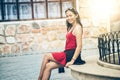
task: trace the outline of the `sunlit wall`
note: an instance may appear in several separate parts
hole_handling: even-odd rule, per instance
[[[89,23],[85,22],[84,21],[86,18],[90,20],[88,22],[93,26],[99,27],[103,27],[107,28],[108,33],[109,32],[113,30],[112,28],[114,28],[111,26],[114,26],[113,23],[120,21],[120,9],[119,11],[120,7],[120,0],[77,0],[78,3],[79,1],[79,6],[76,7],[79,9],[80,14],[82,18],[83,19],[83,23],[86,27],[86,23],[87,24]],[[119,22],[117,26],[118,26],[120,25]],[[119,28],[120,28],[120,27],[116,27]]]

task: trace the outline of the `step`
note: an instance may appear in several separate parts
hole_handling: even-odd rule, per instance
[[[97,64],[98,58],[100,58],[96,55],[92,56],[90,56],[85,58],[86,63],[82,65],[72,65],[68,67],[72,70],[71,71],[72,76],[78,80],[120,80],[120,70],[113,69],[101,66]]]

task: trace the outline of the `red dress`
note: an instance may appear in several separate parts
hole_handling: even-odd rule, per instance
[[[52,54],[55,60],[62,65],[65,66],[66,62],[66,56],[65,51],[67,50],[71,50],[76,48],[76,37],[72,34],[72,30],[71,32],[68,32],[66,36],[66,41],[65,50],[61,52],[52,52]]]

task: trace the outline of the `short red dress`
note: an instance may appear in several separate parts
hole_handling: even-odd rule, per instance
[[[72,31],[71,31],[67,33],[66,37],[66,41],[65,50],[61,52],[52,52],[52,54],[55,60],[60,64],[64,66],[66,66],[64,65],[68,62],[67,57],[68,55],[69,57],[71,52],[72,52],[72,56],[70,57],[72,57],[74,52],[77,45],[76,44],[76,38],[72,33]],[[65,53],[69,52],[68,53],[68,54]],[[70,61],[70,60],[69,59],[69,61]]]

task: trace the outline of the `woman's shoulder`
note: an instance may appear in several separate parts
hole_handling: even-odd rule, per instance
[[[82,31],[82,26],[81,26],[78,24],[77,24],[74,30],[76,32],[77,32],[80,31],[78,32]]]
[[[76,34],[81,34],[82,30],[82,28],[79,24],[77,25],[76,26],[73,32],[74,36]]]
[[[82,26],[78,24],[76,25],[76,29],[82,29]]]

